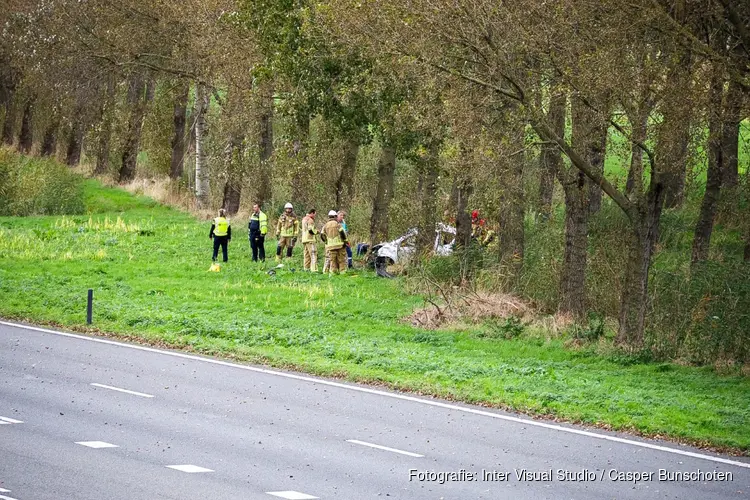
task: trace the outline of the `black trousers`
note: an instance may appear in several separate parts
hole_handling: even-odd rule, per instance
[[[214,236],[213,241],[213,251],[212,260],[215,261],[218,255],[219,248],[220,246],[222,250],[223,262],[228,262],[228,236]]]
[[[260,261],[265,261],[265,252],[264,245],[265,235],[261,235],[260,233],[251,232],[249,234],[250,244],[252,252],[252,260],[257,262],[260,257]]]

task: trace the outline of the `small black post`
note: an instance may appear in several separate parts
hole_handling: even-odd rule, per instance
[[[92,324],[92,318],[93,296],[93,289],[89,289],[88,291],[87,306],[87,323],[88,325]]]

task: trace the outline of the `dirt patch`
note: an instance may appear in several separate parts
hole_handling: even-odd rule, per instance
[[[446,296],[440,300],[426,299],[427,307],[416,309],[403,320],[417,327],[428,329],[435,329],[448,324],[461,322],[478,323],[486,319],[502,319],[513,317],[523,320],[528,319],[533,314],[531,305],[512,295],[499,293],[478,292],[474,293],[456,293]]]

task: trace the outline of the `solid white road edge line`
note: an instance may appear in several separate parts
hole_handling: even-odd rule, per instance
[[[129,394],[147,398],[152,398],[155,396],[147,394],[115,387],[96,383],[91,383],[90,385],[111,390],[117,391]]]
[[[2,325],[83,340],[172,356],[178,358],[194,360],[292,379],[314,383],[413,402],[431,406],[533,426],[590,437],[649,449],[741,467],[750,469],[750,463],[742,462],[668,447],[645,442],[641,442],[623,438],[521,418],[437,401],[423,399],[412,396],[352,385],[300,375],[233,363],[216,359],[207,358],[178,352],[167,351],[145,346],[124,343],[111,340],[52,330],[8,322],[0,321]]]
[[[418,458],[425,457],[422,455],[397,449],[375,444],[357,440],[347,440],[347,442],[378,449],[392,452]]]

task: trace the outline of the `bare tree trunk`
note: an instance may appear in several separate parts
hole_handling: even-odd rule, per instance
[[[540,158],[540,188],[539,192],[540,202],[540,212],[544,220],[549,219],[551,212],[552,200],[554,188],[554,180],[562,164],[562,156],[559,147],[555,144],[548,141],[542,147]],[[547,120],[552,128],[558,136],[564,137],[565,133],[565,119],[566,97],[564,93],[553,89],[554,94],[551,98],[549,110],[547,114]]]
[[[179,180],[183,174],[186,149],[186,135],[185,131],[186,127],[188,97],[189,91],[189,84],[186,80],[179,79],[175,91],[175,100],[173,108],[173,136],[171,144],[172,150],[170,168],[170,178],[173,180]]]
[[[644,201],[638,204],[639,217],[632,222],[632,232],[624,276],[620,305],[619,327],[616,341],[621,344],[636,348],[642,345],[645,323],[645,318],[648,302],[648,281],[651,259],[659,236],[660,222],[664,194],[662,181],[657,181],[652,175],[652,183]]]
[[[439,143],[434,142],[429,145],[429,151],[426,157],[422,160],[420,165],[422,184],[423,186],[421,196],[421,213],[419,231],[417,242],[418,253],[428,253],[432,248],[435,236],[435,231],[437,220],[436,208],[437,204],[437,183],[439,171]]]
[[[60,120],[58,116],[54,115],[51,119],[46,129],[41,147],[40,154],[43,156],[51,156],[55,155],[57,147],[57,137]]]
[[[670,155],[669,160],[665,159],[660,162],[665,165],[665,208],[675,208],[681,206],[684,201],[687,167],[687,156],[690,137],[690,121],[683,122],[674,124],[674,136],[669,147],[674,152],[674,156]],[[657,141],[657,157],[660,156],[658,149],[661,143]],[[664,120],[666,124],[668,119],[665,114]]]
[[[723,67],[717,63],[714,68],[711,85],[709,101],[709,115],[708,166],[706,186],[699,217],[695,227],[691,260],[691,266],[708,259],[712,232],[720,195],[722,180],[722,165],[723,161],[722,154],[722,103],[724,84]]]
[[[127,101],[130,111],[128,126],[122,152],[122,163],[119,174],[119,182],[123,183],[131,181],[135,178],[136,173],[137,157],[139,152],[142,129],[146,110],[147,94],[150,92],[145,88],[153,83],[144,84],[144,77],[141,75],[133,75],[130,80],[128,91]]]
[[[644,152],[637,144],[633,143],[631,147],[631,163],[626,184],[626,195],[631,198],[633,194],[643,193],[643,177],[644,173],[643,156]],[[639,116],[631,117],[632,123],[632,132],[633,140],[642,143],[646,141],[648,119],[651,107],[647,107],[639,111]]]
[[[605,125],[600,125],[594,130],[592,139],[589,148],[589,160],[592,166],[598,170],[602,175],[604,172],[604,164],[606,156],[606,149],[608,134],[608,127]],[[601,209],[602,195],[602,190],[598,185],[591,183],[589,197],[589,209],[590,213],[596,213]]]
[[[233,215],[239,211],[242,185],[243,159],[244,155],[242,144],[244,139],[240,136],[235,136],[227,146],[227,179],[225,185],[223,194],[222,207],[226,209],[227,213]]]
[[[344,161],[339,176],[336,183],[336,207],[348,211],[351,205],[354,195],[354,183],[356,172],[357,159],[360,146],[359,141],[355,139],[350,138],[345,142]]]
[[[691,55],[687,50],[682,56],[679,64],[669,72],[666,83],[671,91],[666,93],[662,104],[663,114],[663,119],[658,131],[656,146],[656,154],[657,162],[663,167],[665,186],[665,208],[675,208],[681,206],[684,200],[684,196],[687,166],[687,157],[690,138],[690,128],[693,117],[692,106],[686,105],[685,100],[685,90],[690,88],[692,75],[691,66]]]
[[[260,105],[259,128],[260,132],[259,141],[260,160],[258,180],[255,197],[255,201],[262,204],[272,199],[272,179],[271,175],[272,169],[271,160],[274,151],[273,136],[273,106],[274,102],[273,97],[273,88],[269,86],[260,89]]]
[[[308,145],[310,129],[310,120],[309,116],[299,117],[296,129],[296,138],[294,142],[294,152],[295,160],[291,183],[291,193],[292,199],[307,206],[308,194],[304,188],[306,184],[307,169]]]
[[[743,97],[742,87],[734,78],[729,84],[726,96],[726,103],[724,113],[722,136],[722,168],[723,172],[722,179],[725,188],[732,188],[738,185],[738,150],[740,126],[742,117],[741,113]]]
[[[16,107],[14,98],[16,94],[11,88],[7,93],[5,101],[5,117],[2,132],[2,141],[4,145],[12,146],[14,141],[16,121]]]
[[[112,124],[115,104],[116,82],[113,76],[108,77],[106,93],[103,99],[99,112],[99,123],[97,133],[97,142],[96,163],[94,171],[94,175],[105,175],[109,170],[109,165],[110,149],[112,130]]]
[[[77,109],[74,116],[66,154],[66,164],[71,167],[79,164],[82,150],[82,143],[84,132],[80,109]]]
[[[468,202],[473,190],[472,182],[470,177],[465,177],[455,180],[456,210],[456,249],[466,248],[470,245],[472,229],[471,224],[471,219],[468,207]]]
[[[209,207],[210,200],[209,169],[207,163],[206,146],[205,142],[206,134],[206,114],[208,110],[209,102],[208,92],[204,83],[198,82],[196,86],[195,97],[195,114],[196,118],[195,131],[195,149],[196,153],[195,168],[195,193],[198,208],[204,209]]]
[[[571,172],[564,185],[565,203],[565,246],[562,272],[560,282],[561,300],[559,308],[560,312],[572,314],[576,319],[584,319],[586,312],[586,294],[585,277],[587,266],[587,255],[589,211],[586,185],[579,172]]]
[[[33,144],[33,119],[34,99],[29,97],[25,104],[22,119],[21,129],[19,135],[18,147],[21,152],[26,154],[30,154]]]
[[[572,167],[559,169],[559,177],[565,196],[565,246],[560,284],[561,300],[559,307],[560,312],[572,314],[576,319],[584,319],[586,311],[586,297],[585,276],[587,267],[588,225],[590,210],[588,205],[590,200],[589,188],[590,184],[580,171]],[[572,137],[573,147],[586,151],[592,129],[590,111],[577,99],[572,100]]]
[[[525,204],[523,186],[523,158],[520,154],[510,158],[508,162],[500,167],[498,175],[504,181],[503,186],[498,193],[500,210],[498,215],[499,227],[499,259],[500,263],[508,266],[512,272],[511,281],[515,284],[520,276],[523,264],[524,248],[524,226]],[[522,151],[524,143],[524,129],[517,130],[515,127],[509,130],[513,144],[512,150]]]
[[[394,148],[390,145],[384,144],[379,158],[377,175],[378,181],[376,195],[373,201],[373,208],[370,227],[370,236],[372,245],[388,239],[388,208],[393,197],[393,193],[396,163],[396,153]]]

